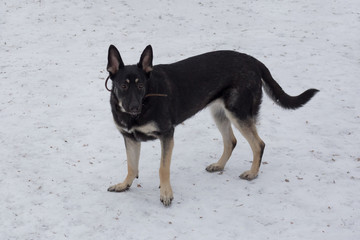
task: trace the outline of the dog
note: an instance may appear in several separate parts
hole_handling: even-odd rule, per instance
[[[133,65],[124,65],[119,52],[115,46],[109,45],[107,69],[112,83],[110,102],[114,122],[119,131],[123,135],[126,149],[128,173],[124,181],[107,189],[112,192],[121,192],[129,189],[134,179],[138,177],[138,170],[141,142],[150,140],[159,139],[161,143],[161,160],[159,172],[160,182],[160,200],[165,206],[169,206],[173,199],[173,193],[170,181],[170,164],[174,142],[173,138],[175,127],[206,107],[210,107],[212,115],[221,134],[224,148],[223,153],[219,160],[205,168],[209,172],[222,171],[230,157],[237,142],[232,129],[232,125],[236,127],[250,144],[253,154],[251,169],[241,174],[240,179],[252,180],[257,177],[266,143],[259,137],[255,126],[262,99],[262,87],[277,104],[286,109],[297,109],[309,101],[318,91],[317,89],[310,89],[297,96],[289,96],[272,77],[270,72],[264,64],[251,56],[233,51],[215,51],[196,56],[171,64],[164,64],[153,66],[153,51],[151,45],[147,46],[143,51],[137,64]]]

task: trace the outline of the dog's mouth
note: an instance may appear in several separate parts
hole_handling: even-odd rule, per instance
[[[129,114],[133,117],[138,117],[136,116],[140,115],[141,111],[131,111],[127,112]]]
[[[130,112],[128,113],[132,116],[136,116],[140,114],[142,112]]]

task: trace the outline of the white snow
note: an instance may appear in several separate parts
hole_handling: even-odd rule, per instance
[[[275,0],[253,1],[206,1],[172,0],[138,1],[97,1],[16,0],[0,2],[0,194],[0,239],[247,239],[360,239],[360,100],[360,2],[355,0],[281,1]],[[158,141],[143,143],[140,164],[140,176],[129,191],[122,193],[107,193],[108,186],[122,181],[126,175],[126,159],[123,140],[113,123],[109,102],[109,94],[103,86],[106,77],[107,49],[110,44],[116,44],[126,64],[136,64],[145,45],[152,44],[154,51],[154,64],[169,63],[204,52],[223,49],[235,50],[252,55],[267,65],[278,82],[289,94],[296,95],[309,88],[317,88],[321,91],[304,107],[295,111],[282,110],[268,98],[264,97],[258,129],[261,137],[267,143],[259,178],[250,182],[239,179],[239,175],[251,166],[251,151],[244,139],[237,132],[238,145],[222,174],[205,172],[205,167],[219,158],[222,152],[221,137],[208,111],[204,111],[177,127],[171,171],[171,180],[175,198],[171,207],[165,208],[159,200],[158,177],[160,146]]]

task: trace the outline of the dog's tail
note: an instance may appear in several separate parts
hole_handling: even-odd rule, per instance
[[[260,62],[261,69],[262,79],[265,84],[264,85],[264,89],[265,91],[277,104],[286,109],[296,109],[303,106],[305,104],[320,90],[314,89],[309,89],[297,96],[291,96],[284,92],[284,91],[281,87],[273,78],[270,72],[266,66]]]

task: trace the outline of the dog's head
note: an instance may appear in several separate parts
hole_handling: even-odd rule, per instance
[[[152,64],[153,54],[151,45],[147,46],[141,55],[139,63],[136,65],[129,65],[125,66],[122,60],[119,52],[115,46],[111,45],[108,51],[108,60],[107,69],[110,75],[110,79],[113,81],[112,94],[117,98],[119,106],[121,111],[129,114],[133,116],[136,116],[140,114],[142,109],[142,103],[146,93],[147,83],[148,78],[149,80],[150,73],[152,70]]]

